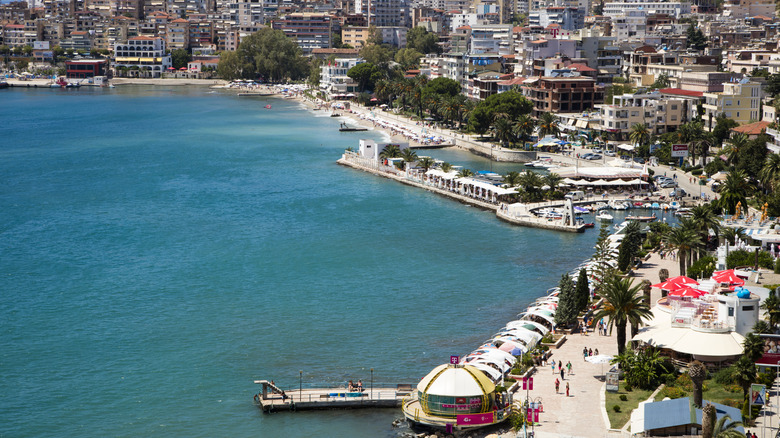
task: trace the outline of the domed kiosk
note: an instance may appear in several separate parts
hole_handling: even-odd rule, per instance
[[[507,418],[511,408],[511,401],[507,400],[506,393],[496,394],[496,387],[482,371],[470,365],[443,364],[437,367],[424,377],[417,386],[417,391],[408,399],[403,402],[402,408],[406,419],[415,424],[445,429],[449,424],[455,429],[467,429],[487,426],[501,422]]]

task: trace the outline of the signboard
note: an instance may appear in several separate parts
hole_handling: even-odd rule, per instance
[[[751,384],[750,397],[751,405],[758,405],[763,406],[766,402],[766,389],[765,385],[757,384]]]
[[[48,50],[50,49],[49,42],[50,41],[34,41],[33,44],[33,50]]]
[[[662,147],[662,144],[656,143],[652,145],[650,145],[649,149],[649,153],[651,154]]]
[[[451,354],[450,359],[450,364],[459,364],[459,356],[452,356]]]
[[[533,378],[526,377],[522,377],[522,389],[525,390],[533,390]]]
[[[680,158],[680,157],[684,158],[688,157],[688,144],[674,144],[676,145],[672,145],[671,156],[671,157],[676,158]]]
[[[491,424],[494,422],[494,415],[493,411],[488,413],[470,414],[460,414],[456,416],[456,425],[468,425]]]
[[[762,366],[780,366],[780,336],[776,335],[761,335],[763,342],[764,342],[763,353],[760,359],[756,363]]]
[[[606,372],[606,390],[610,392],[618,392],[619,388],[619,372]]]

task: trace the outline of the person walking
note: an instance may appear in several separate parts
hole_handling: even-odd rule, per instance
[[[560,381],[556,378],[555,382],[555,386],[556,394],[559,393]]]
[[[570,392],[570,388],[569,383],[568,381],[566,384],[566,396],[569,397]]]
[[[554,376],[555,372],[555,367],[556,363],[554,359],[551,362],[552,373]]]
[[[570,361],[568,361],[566,366],[568,371],[568,374],[571,375],[572,369],[572,365]]]
[[[565,380],[564,373],[564,371],[561,367],[560,372],[560,376],[561,380]]]

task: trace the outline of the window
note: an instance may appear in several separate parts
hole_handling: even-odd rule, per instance
[[[728,316],[733,317],[734,315],[734,308],[732,307],[728,307]]]
[[[677,106],[676,104],[672,104],[671,106],[671,110],[677,110]]]
[[[754,306],[750,305],[751,306],[744,306],[742,307],[742,311],[752,311],[754,310]]]

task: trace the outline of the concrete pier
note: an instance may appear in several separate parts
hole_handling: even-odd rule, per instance
[[[319,388],[295,389],[287,391],[283,391],[266,380],[258,380],[253,383],[262,385],[261,390],[255,397],[255,403],[265,412],[335,409],[393,408],[400,407],[404,398],[410,395],[413,388],[411,384],[399,384],[392,387],[368,387],[360,391],[349,391],[345,388]]]

